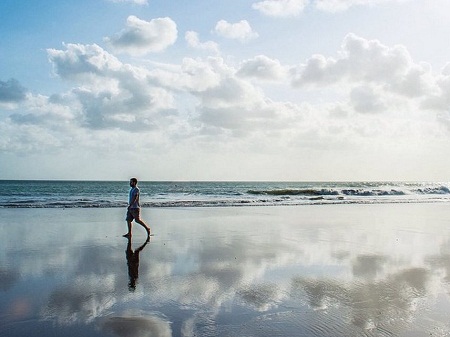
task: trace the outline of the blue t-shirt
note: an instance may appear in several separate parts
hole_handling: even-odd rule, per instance
[[[135,188],[131,188],[129,194],[129,208],[135,208],[133,209],[140,208],[139,197],[140,191],[138,187],[133,187]],[[131,203],[135,196],[137,196],[135,201],[132,205]]]

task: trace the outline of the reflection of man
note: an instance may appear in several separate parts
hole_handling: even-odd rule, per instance
[[[128,232],[122,236],[126,237],[131,238],[132,234],[132,222],[133,220],[145,228],[147,232],[147,236],[150,236],[150,228],[140,217],[140,203],[139,199],[140,195],[140,191],[137,186],[138,182],[136,178],[130,178],[130,186],[131,188],[129,194],[129,201],[127,211],[126,219],[128,228]]]
[[[136,288],[136,283],[139,275],[139,253],[142,251],[149,241],[149,239],[146,240],[145,243],[135,250],[132,250],[132,244],[131,239],[132,238],[128,237],[128,241],[126,253],[127,264],[128,266],[129,282],[128,287],[130,291],[134,291]]]

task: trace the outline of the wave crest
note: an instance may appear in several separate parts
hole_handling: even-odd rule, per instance
[[[281,196],[301,195],[308,196],[314,196],[335,195],[339,195],[338,191],[327,189],[319,189],[321,190],[313,189],[277,189],[273,190],[248,190],[247,192],[248,194],[257,195]]]

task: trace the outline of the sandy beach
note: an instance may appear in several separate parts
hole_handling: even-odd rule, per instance
[[[0,251],[0,336],[116,336],[120,337],[169,336],[443,336],[450,334],[449,274],[450,270],[450,207],[446,203],[429,204],[332,205],[281,207],[166,208],[143,208],[143,218],[151,225],[154,235],[145,246],[145,231],[136,224],[131,242],[121,236],[126,230],[124,210],[119,208],[83,209],[0,209],[0,229],[2,240]]]

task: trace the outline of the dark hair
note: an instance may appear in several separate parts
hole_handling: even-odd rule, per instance
[[[139,181],[135,178],[131,178],[130,181],[132,181],[137,184],[138,182]]]

